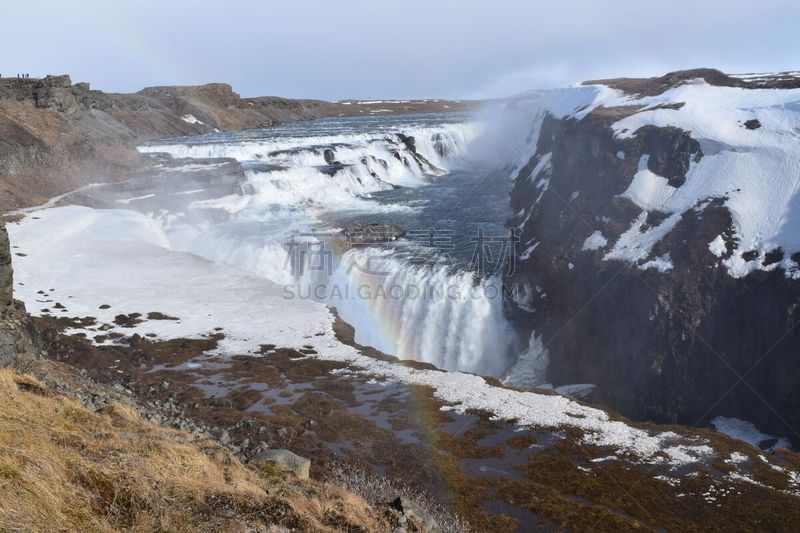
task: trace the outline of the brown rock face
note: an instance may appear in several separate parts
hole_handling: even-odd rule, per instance
[[[10,245],[7,231],[4,224],[0,229],[0,310],[8,309],[13,303],[13,273],[11,259]]]
[[[4,223],[0,228],[0,367],[11,367],[25,372],[39,356],[40,351],[37,331],[33,321],[21,303],[13,301],[13,277],[10,246],[6,229]]]

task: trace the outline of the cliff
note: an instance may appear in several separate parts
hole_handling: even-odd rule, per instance
[[[662,78],[605,80],[550,94],[534,127],[535,146],[518,170],[511,201],[517,215],[509,224],[520,231],[518,270],[507,281],[525,287],[517,300],[516,317],[532,334],[527,366],[546,362],[546,373],[533,377],[537,382],[597,384],[597,399],[633,418],[704,425],[719,415],[752,420],[761,430],[800,439],[794,428],[800,427],[800,334],[795,326],[800,318],[798,268],[797,135],[800,79],[787,74],[733,77],[708,69],[667,74]]]
[[[7,232],[5,226],[0,224],[0,367],[12,367],[20,369],[28,369],[39,356],[39,344],[37,330],[31,317],[26,313],[23,304],[13,299],[13,275],[11,259],[11,250]]]

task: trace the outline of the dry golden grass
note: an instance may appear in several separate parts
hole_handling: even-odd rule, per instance
[[[385,514],[369,506],[361,497],[331,485],[293,480],[266,469],[258,470],[245,466],[225,450],[211,441],[193,441],[189,434],[156,426],[139,418],[133,408],[120,404],[101,413],[90,412],[74,399],[49,393],[37,380],[0,369],[0,531],[103,531],[266,530],[271,523],[302,531],[378,531],[390,529]]]

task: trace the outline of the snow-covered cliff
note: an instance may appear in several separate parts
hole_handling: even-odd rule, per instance
[[[537,377],[554,383],[597,383],[602,398],[631,416],[696,424],[722,414],[753,420],[789,436],[797,421],[800,336],[793,329],[798,318],[800,230],[800,79],[791,74],[732,76],[706,69],[668,74],[662,78],[608,80],[555,91],[543,98],[541,118],[534,125],[536,145],[518,167],[511,201],[517,215],[510,223],[523,233],[518,252],[521,265],[513,279],[530,288],[520,298],[520,314],[528,316],[540,359],[549,360],[546,376]]]

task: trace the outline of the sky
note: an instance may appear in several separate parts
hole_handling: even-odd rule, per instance
[[[368,0],[258,0],[159,0],[2,0],[0,7],[0,73],[5,76],[27,71],[32,76],[66,73],[103,91],[132,92],[147,86],[227,82],[243,96],[277,95],[298,98],[344,99],[415,98],[484,98],[570,84],[588,79],[658,75],[683,68],[712,67],[728,72],[762,72],[800,69],[800,2],[777,0],[746,1],[734,0],[637,0],[491,0],[406,0],[394,1]]]

